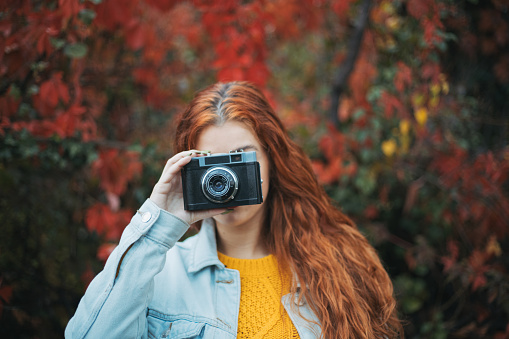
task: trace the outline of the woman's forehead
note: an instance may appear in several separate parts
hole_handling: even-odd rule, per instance
[[[199,149],[209,150],[214,153],[225,153],[242,149],[245,151],[253,150],[255,151],[260,149],[260,144],[256,136],[250,128],[246,124],[235,121],[229,121],[221,125],[217,125],[209,126],[202,130],[198,137],[196,147]]]

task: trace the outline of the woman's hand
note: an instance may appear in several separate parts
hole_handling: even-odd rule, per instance
[[[191,161],[192,157],[203,155],[203,151],[189,150],[177,154],[168,160],[160,178],[154,187],[150,198],[156,205],[178,217],[190,224],[198,221],[228,211],[224,208],[198,211],[188,211],[184,210],[183,195],[181,175],[181,169]]]

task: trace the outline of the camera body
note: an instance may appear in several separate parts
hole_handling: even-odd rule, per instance
[[[263,202],[262,189],[260,171],[260,166],[256,158],[256,152],[235,152],[237,153],[220,154],[194,158],[186,165],[181,169],[184,205],[184,208],[189,211],[259,204]]]

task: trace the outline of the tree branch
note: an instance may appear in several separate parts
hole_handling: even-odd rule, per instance
[[[340,97],[346,88],[348,79],[353,69],[359,53],[363,38],[363,35],[368,22],[371,5],[372,0],[364,0],[361,6],[361,8],[355,23],[354,31],[348,44],[348,50],[346,58],[342,65],[340,67],[334,78],[332,85],[331,98],[331,103],[329,116],[329,120],[337,127],[339,126],[338,110]]]

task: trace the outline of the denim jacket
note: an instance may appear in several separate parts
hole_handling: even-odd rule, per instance
[[[75,314],[69,322],[65,331],[65,338],[232,338],[236,339],[241,289],[239,272],[225,267],[218,259],[217,255],[214,224],[210,219],[203,222],[199,233],[183,242],[177,242],[189,227],[187,223],[158,207],[148,199],[134,216],[124,231],[119,244],[111,254],[103,270],[94,278],[80,302]],[[298,306],[287,294],[281,298],[283,304],[302,339],[317,338],[320,334],[317,318],[305,303]],[[306,318],[314,321],[305,320],[298,312]]]

